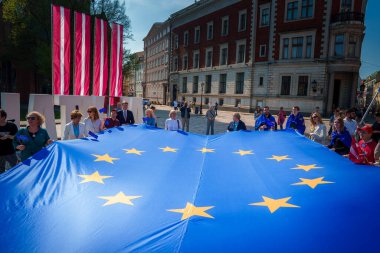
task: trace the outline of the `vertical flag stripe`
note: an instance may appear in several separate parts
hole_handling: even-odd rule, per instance
[[[80,95],[84,96],[84,86],[85,78],[84,80],[85,72],[85,63],[86,45],[86,32],[85,25],[86,23],[85,14],[82,13],[82,31],[81,29],[82,35],[82,36],[81,55],[81,78],[80,82],[81,84],[81,88]]]
[[[93,81],[94,85],[93,90],[93,95],[98,96],[104,96],[106,95],[108,80],[108,47],[107,38],[108,40],[107,31],[107,23],[103,20],[95,18],[95,30],[94,61],[94,74]]]
[[[118,97],[122,96],[122,53],[123,49],[122,36],[123,26],[116,24],[112,24],[112,37],[111,42],[112,40],[111,49],[111,80],[110,89],[111,102],[112,104],[113,97]]]
[[[53,92],[53,94],[62,95],[69,95],[70,75],[70,14],[70,10],[63,7],[59,6],[52,5],[52,45],[53,49],[52,58]]]

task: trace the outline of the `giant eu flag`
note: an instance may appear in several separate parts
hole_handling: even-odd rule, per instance
[[[171,132],[139,126],[130,126],[107,130],[96,138],[60,142],[56,142],[20,165],[0,176],[0,252],[220,252],[380,252],[380,170],[376,167],[354,165],[348,160],[294,132],[235,132],[212,136],[204,136],[179,132]]]

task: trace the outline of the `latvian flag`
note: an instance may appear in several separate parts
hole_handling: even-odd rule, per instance
[[[106,94],[108,83],[108,32],[107,34],[108,28],[108,23],[101,19],[95,18],[95,24],[94,57],[93,55],[94,61],[94,68],[93,81],[94,79],[93,95],[98,96],[105,96]]]
[[[82,13],[75,12],[75,52],[74,85],[74,95],[78,95],[85,96],[89,95],[90,73],[90,16]]]
[[[59,6],[52,5],[52,16],[53,27],[52,36],[53,52],[52,56],[53,66],[53,94],[62,95],[69,95],[70,77],[70,10],[66,8]]]
[[[111,50],[111,70],[110,97],[113,98],[122,96],[122,68],[123,46],[123,26],[116,24],[112,24]]]

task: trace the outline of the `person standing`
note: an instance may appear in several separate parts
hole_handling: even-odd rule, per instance
[[[14,167],[17,163],[17,158],[14,147],[12,143],[12,141],[14,137],[18,130],[17,126],[13,123],[11,122],[7,122],[7,114],[5,110],[0,109],[0,162],[0,174],[4,172],[5,172],[7,162],[10,167]]]
[[[31,111],[26,117],[28,125],[26,128],[22,128],[18,131],[13,139],[13,145],[15,149],[21,151],[20,156],[21,162],[40,151],[43,148],[53,142],[50,138],[46,129],[42,128],[41,126],[45,121],[44,117],[40,113],[36,111]]]
[[[347,109],[346,114],[344,120],[344,125],[349,132],[351,136],[354,136],[355,134],[356,128],[357,130],[358,125],[355,119],[356,115],[355,109],[354,108],[352,108],[348,110]]]
[[[260,115],[257,119],[255,123],[255,130],[267,131],[270,130],[277,130],[277,126],[275,118],[270,114],[270,110],[268,106],[264,106],[263,111],[264,113]]]
[[[233,114],[233,121],[231,122],[230,123],[227,129],[229,131],[234,131],[247,130],[245,123],[242,120],[241,122],[241,117],[239,113],[237,112]]]
[[[215,104],[215,108],[214,106],[215,116],[219,115],[217,113],[218,109],[218,105],[219,105],[216,101]]]
[[[254,120],[256,120],[261,116],[262,112],[262,110],[260,106],[257,106],[257,107],[254,113]]]
[[[310,135],[309,133],[310,139],[323,145],[325,145],[326,135],[326,127],[323,123],[321,115],[318,113],[315,112],[311,115],[310,120]]]
[[[212,106],[207,110],[206,114],[207,124],[206,131],[206,135],[209,135],[211,130],[211,135],[214,135],[214,126],[216,114],[216,111],[214,110],[214,106]]]
[[[117,110],[117,112],[122,111],[122,103],[121,102],[117,102],[116,112]]]
[[[277,122],[280,127],[280,130],[283,130],[283,125],[285,121],[286,117],[286,113],[283,109],[283,107],[280,107],[280,109],[277,115],[278,116],[278,120]]]
[[[82,113],[80,111],[76,110],[75,110],[70,113],[71,121],[71,122],[65,125],[64,134],[62,140],[66,140],[77,139],[81,138],[86,137],[85,130],[85,126],[84,124],[80,122],[82,117]]]
[[[182,125],[183,129],[189,132],[189,125],[191,109],[188,106],[187,102],[185,102],[183,106],[180,108],[181,116]]]
[[[373,123],[372,128],[373,131],[372,138],[375,142],[379,142],[380,138],[380,112],[377,112],[375,115],[376,119],[375,117],[376,121]]]
[[[117,118],[119,121],[121,125],[123,125],[134,124],[135,122],[134,118],[133,113],[132,111],[128,110],[128,102],[124,101],[122,103],[122,111],[119,111],[117,114]]]
[[[306,128],[303,116],[300,112],[300,108],[298,106],[294,106],[292,109],[292,112],[287,121],[286,128],[287,129],[292,129],[297,130],[300,134],[304,134]]]
[[[117,118],[117,109],[112,109],[111,112],[111,117],[109,117],[105,118],[102,124],[102,130],[120,126],[120,122]]]
[[[330,118],[329,123],[330,127],[328,133],[329,136],[331,136],[333,128],[333,126],[335,119],[339,118],[340,116],[340,109],[338,108],[337,107],[334,111],[333,115]]]
[[[99,116],[99,113],[96,107],[94,106],[90,106],[87,111],[88,115],[88,117],[84,119],[85,131],[85,135],[87,136],[90,131],[93,133],[97,133],[101,131],[101,127],[102,123]]]
[[[165,130],[172,131],[182,130],[182,125],[180,121],[176,117],[176,112],[175,110],[171,110],[169,113],[169,117],[165,122]]]

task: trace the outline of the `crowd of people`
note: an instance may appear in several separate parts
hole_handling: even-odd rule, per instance
[[[295,130],[301,134],[343,156],[347,157],[354,162],[360,164],[374,164],[380,157],[380,113],[376,113],[376,122],[372,125],[359,125],[360,115],[354,108],[342,111],[338,108],[335,109],[329,121],[329,131],[324,123],[318,107],[310,116],[309,130],[305,134],[306,127],[304,118],[298,106],[293,107],[291,112],[288,116],[282,106],[277,114],[277,119],[272,115],[268,106],[258,107],[254,113],[254,130],[258,131]],[[20,129],[13,123],[7,120],[7,113],[0,108],[0,146],[5,147],[0,149],[0,173],[5,172],[6,164],[11,167],[33,155],[53,142],[48,133],[42,126],[45,120],[41,113],[34,111],[28,113],[26,117],[27,126]],[[135,123],[133,112],[128,109],[128,102],[118,102],[116,107],[111,110],[109,115],[101,120],[98,109],[91,105],[87,110],[88,116],[82,121],[83,114],[77,109],[72,111],[70,115],[71,121],[65,125],[62,140],[69,140],[83,138],[106,129]],[[190,119],[192,112],[192,104],[184,103],[175,103],[164,124],[164,129],[170,131],[184,130],[188,132],[190,128]],[[205,115],[206,123],[206,135],[215,133],[214,128],[218,104],[213,105],[209,104]],[[228,125],[226,131],[236,131],[247,130],[247,126],[242,120],[239,111],[232,114],[232,120]],[[153,105],[145,109],[145,116],[142,120],[147,127],[158,127],[156,109]],[[179,115],[182,119],[177,119],[177,109]]]

